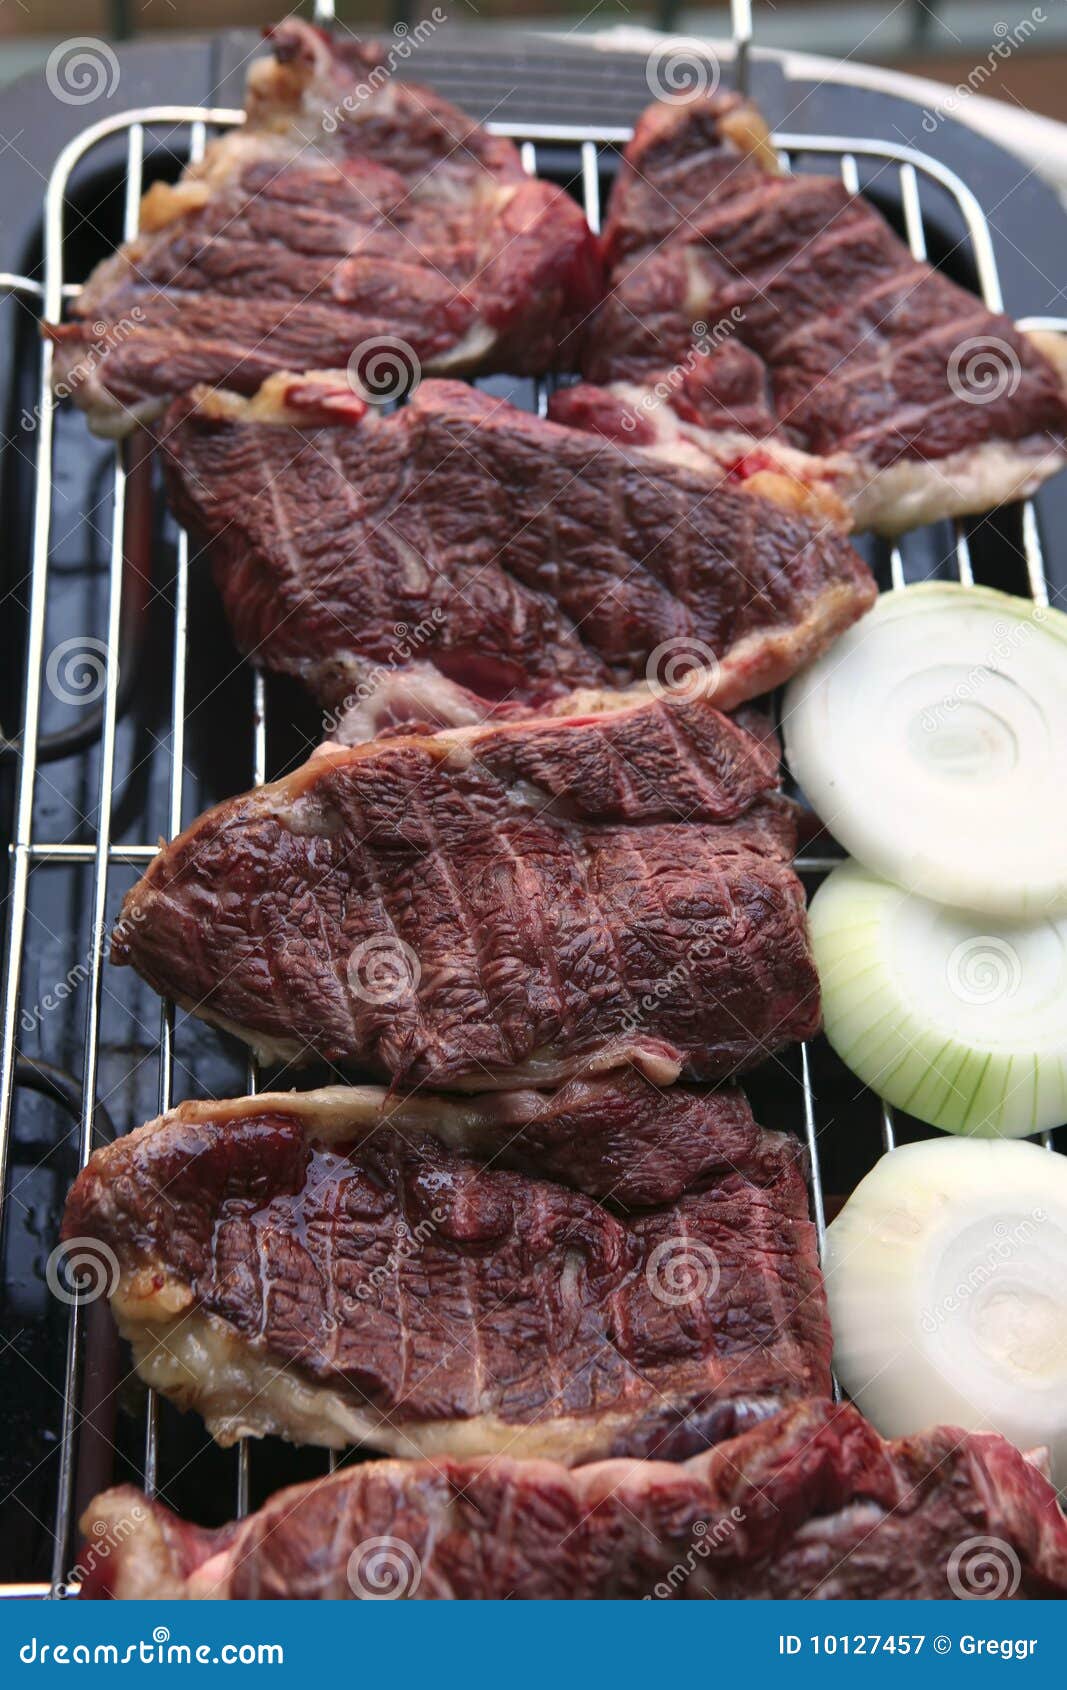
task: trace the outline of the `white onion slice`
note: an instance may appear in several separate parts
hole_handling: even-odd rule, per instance
[[[1067,615],[992,590],[946,583],[927,583],[881,595],[875,607],[786,689],[783,725],[788,764],[824,824],[855,858],[900,885],[946,903],[1011,917],[1067,912]]]
[[[1067,1159],[1031,1144],[938,1139],[902,1147],[884,1156],[858,1187],[828,1231],[825,1267],[838,1377],[864,1414],[887,1436],[905,1435],[938,1423],[1000,1432],[1024,1450],[1047,1446],[1059,1484],[1067,1478]]]
[[[821,987],[825,1033],[844,1063],[879,1096],[925,1122],[951,1132],[980,1136],[1022,1137],[1067,1122],[1067,918],[1029,923],[1008,923],[932,904],[880,879],[855,863],[836,868],[815,894],[809,914],[812,944]]]

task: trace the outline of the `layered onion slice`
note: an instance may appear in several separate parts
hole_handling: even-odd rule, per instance
[[[1067,1159],[1029,1143],[939,1138],[898,1148],[884,1156],[858,1187],[829,1229],[824,1267],[835,1341],[835,1371],[851,1397],[884,1435],[900,1437],[940,1423],[1001,1432],[1023,1450],[1048,1449],[1057,1482],[1067,1481]]]
[[[1067,615],[1005,594],[956,584],[928,583],[881,595],[874,609],[789,685],[785,697],[783,726],[788,764],[826,827],[858,861],[911,890],[945,903],[1011,918],[1067,913]]]

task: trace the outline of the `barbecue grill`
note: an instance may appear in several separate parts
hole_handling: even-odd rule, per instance
[[[109,969],[103,943],[124,892],[167,838],[215,800],[284,771],[316,742],[317,713],[294,687],[237,661],[209,584],[190,564],[189,540],[164,509],[157,471],[141,442],[109,447],[50,394],[51,346],[38,340],[38,321],[57,322],[89,270],[118,240],[135,235],[143,188],[200,156],[210,135],[242,122],[241,111],[222,106],[144,105],[93,122],[64,147],[47,182],[39,262],[0,277],[15,321],[4,470],[12,588],[26,618],[10,632],[22,700],[3,702],[12,805],[0,1055],[0,1187],[6,1192],[6,1312],[0,1480],[12,1495],[4,1594],[65,1594],[70,1587],[76,1516],[90,1495],[115,1480],[132,1479],[205,1524],[244,1514],[280,1484],[324,1472],[334,1457],[273,1442],[221,1452],[196,1423],[126,1378],[105,1305],[50,1295],[44,1273],[68,1184],[96,1144],[187,1097],[256,1090],[260,1076],[224,1037],[160,1004],[131,971]],[[786,129],[774,138],[790,170],[839,170],[848,188],[872,194],[917,255],[940,263],[1001,309],[1000,259],[1022,264],[960,172],[904,141]],[[883,1150],[929,1130],[893,1114],[861,1089],[820,1041],[763,1066],[748,1085],[759,1120],[804,1136],[811,1155],[813,1212],[821,1235],[828,1211]],[[1058,496],[1054,487],[1034,501],[981,519],[918,530],[894,545],[868,538],[860,543],[883,588],[934,575],[981,581],[1049,602],[1041,529]],[[599,120],[588,125],[513,120],[475,56],[449,57],[428,46],[407,69],[520,143],[524,166],[572,189],[596,229],[629,125]],[[735,4],[734,78],[760,80],[764,61],[750,58],[748,6]],[[495,377],[483,385],[544,414],[549,384]],[[632,118],[649,97],[636,54],[614,97]],[[840,856],[825,838],[798,862],[810,890]],[[609,58],[584,52],[582,75],[592,85]],[[850,113],[857,103],[847,88],[828,91]],[[1023,325],[1067,329],[1067,320],[1044,317]],[[552,51],[542,42],[525,68]]]

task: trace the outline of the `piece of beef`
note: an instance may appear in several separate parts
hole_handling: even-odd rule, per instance
[[[516,146],[489,133],[434,93],[385,73],[381,50],[289,18],[268,32],[273,56],[255,61],[249,72],[246,123],[210,145],[202,162],[189,166],[176,188],[158,182],[143,201],[140,235],[99,266],[73,304],[73,323],[50,331],[56,342],[55,376],[101,434],[122,434],[200,381],[252,392],[275,370],[346,369],[375,393],[404,390],[419,370],[536,372],[577,362],[578,330],[602,291],[597,247],[578,205],[563,190],[525,175]]]
[[[263,1055],[300,1063],[316,1055],[358,1064],[379,1076],[470,1091],[549,1083],[633,1063],[657,1081],[725,1078],[819,1026],[818,984],[808,944],[803,890],[792,869],[794,808],[777,794],[775,752],[706,703],[672,696],[601,716],[538,719],[376,740],[353,748],[326,746],[295,774],[214,808],[162,851],[124,903],[112,959],[133,964],[158,991],[251,1042]]]
[[[781,1178],[783,1136],[760,1129],[740,1089],[695,1090],[681,1085],[662,1089],[630,1069],[592,1080],[576,1079],[553,1091],[522,1090],[458,1097],[364,1086],[330,1086],[311,1092],[264,1093],[228,1104],[187,1102],[171,1113],[174,1120],[194,1124],[233,1119],[258,1110],[280,1110],[311,1121],[320,1137],[344,1125],[343,1143],[358,1145],[384,1127],[402,1138],[420,1140],[431,1134],[449,1149],[484,1164],[553,1180],[625,1210],[656,1207],[735,1173],[754,1188],[772,1186]]]
[[[486,1462],[374,1462],[281,1492],[255,1515],[213,1531],[191,1525],[129,1486],[106,1492],[85,1512],[84,1597],[267,1599],[969,1599],[1050,1599],[1067,1597],[1067,1527],[1052,1484],[1021,1453],[997,1435],[942,1428],[884,1442],[851,1405],[806,1402],[683,1464],[617,1460],[567,1470],[553,1463],[496,1457]]]
[[[610,389],[627,430],[651,435],[641,443],[673,455],[682,444],[745,476],[752,442],[802,485],[827,484],[851,506],[856,524],[894,532],[934,517],[980,510],[1030,492],[1063,463],[1067,429],[1067,361],[1061,336],[1027,335],[910,252],[868,200],[850,193],[838,178],[781,174],[761,117],[735,94],[716,95],[683,104],[653,106],[638,123],[613,190],[603,243],[612,288],[589,333],[583,367],[587,381]],[[611,414],[610,402],[575,401],[563,393],[553,410],[562,420],[600,422]]]
[[[95,1153],[66,1203],[63,1238],[94,1241],[119,1266],[110,1304],[143,1378],[184,1407],[197,1408],[220,1443],[265,1433],[340,1448],[359,1442],[403,1456],[506,1452],[574,1462],[611,1455],[684,1456],[747,1427],[792,1401],[829,1389],[830,1332],[798,1141],[758,1131],[740,1098],[673,1100],[644,1084],[644,1138],[656,1134],[652,1165],[669,1163],[678,1121],[679,1163],[695,1154],[704,1185],[667,1203],[621,1215],[579,1193],[497,1164],[536,1160],[539,1139],[607,1184],[621,1116],[632,1116],[636,1079],[620,1081],[621,1105],[612,1104],[610,1086],[578,1088],[576,1100],[521,1097],[462,1107],[422,1094],[407,1104],[342,1088],[186,1105]],[[641,1136],[636,1136],[617,1184],[640,1184]],[[749,1164],[731,1168],[725,1158],[738,1148]],[[483,1167],[484,1149],[495,1140],[502,1151]]]
[[[171,495],[177,514],[208,542],[219,587],[239,645],[259,662],[301,677],[335,718],[412,660],[428,663],[489,699],[544,703],[577,688],[648,687],[701,672],[709,693],[725,710],[784,681],[869,608],[876,591],[866,566],[821,510],[788,508],[748,486],[716,485],[698,457],[696,469],[604,443],[583,429],[557,426],[458,383],[426,381],[403,411],[387,417],[356,399],[343,381],[278,377],[250,402],[203,391],[168,414],[163,443]]]

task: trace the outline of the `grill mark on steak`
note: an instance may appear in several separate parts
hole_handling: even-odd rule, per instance
[[[649,661],[670,641],[710,648],[720,665],[703,679],[724,709],[771,688],[809,660],[872,604],[875,588],[867,568],[819,508],[785,508],[746,483],[731,482],[691,445],[695,468],[529,415],[454,382],[425,381],[400,414],[368,412],[335,377],[280,378],[249,402],[201,391],[168,415],[163,457],[174,509],[205,543],[238,645],[266,665],[296,675],[335,713],[376,667],[396,668],[396,624],[418,630],[417,657],[491,700],[510,697],[539,708],[581,686],[647,689]]]
[[[480,1001],[487,1006],[493,1002],[493,992],[489,983],[492,972],[490,925],[479,920],[476,912],[470,907],[445,847],[435,842],[432,855],[451,906],[455,911],[473,963]],[[507,1021],[508,998],[506,994],[500,1002],[496,1019],[498,1031],[503,1043],[502,1058],[508,1066],[514,1065],[517,1054],[515,1042],[510,1036]],[[434,840],[434,827],[416,789],[412,802],[421,818],[426,837]],[[497,834],[497,842],[516,864],[521,860],[512,848],[507,835],[507,818]],[[470,803],[461,796],[462,808],[474,832],[481,826],[481,820]],[[425,1043],[430,1046],[433,1035],[427,1032]],[[541,914],[538,910],[532,919],[539,923]],[[539,954],[538,960],[544,970],[544,956]]]
[[[733,96],[716,95],[681,106],[653,106],[640,118],[612,192],[603,240],[611,289],[587,336],[582,371],[593,387],[577,399],[564,390],[551,401],[550,415],[598,430],[611,416],[612,398],[628,407],[641,444],[671,460],[680,448],[729,469],[756,440],[765,458],[810,494],[829,489],[851,506],[855,523],[892,533],[933,518],[978,511],[1033,491],[1064,462],[1067,433],[1067,348],[1060,337],[1027,334],[910,252],[872,205],[833,178],[779,175],[759,113]],[[1004,391],[973,404],[952,389],[952,358],[972,340],[981,340],[1004,367]],[[728,340],[699,348],[694,324],[729,323]],[[675,412],[681,431],[665,426],[663,408]],[[730,401],[727,397],[743,366],[748,372]],[[667,383],[658,405],[650,401],[659,382]],[[751,403],[761,385],[770,405]]]
[[[829,1383],[829,1331],[798,1142],[745,1124],[755,1179],[722,1165],[715,1098],[686,1100],[706,1169],[702,1187],[663,1206],[613,1214],[589,1198],[516,1172],[488,1167],[421,1126],[450,1107],[429,1097],[393,1127],[388,1100],[331,1091],[186,1106],[97,1152],[70,1192],[62,1236],[98,1239],[120,1265],[111,1304],[143,1377],[185,1406],[198,1406],[220,1442],[263,1431],[336,1446],[354,1437],[395,1452],[472,1453],[510,1448],[571,1461],[612,1453],[689,1452]],[[658,1117],[671,1156],[673,1112],[645,1087],[643,1105]],[[594,1097],[583,1108],[594,1157],[603,1135]],[[672,1279],[671,1254],[698,1267],[696,1280]],[[627,1109],[642,1097],[632,1076],[615,1087]],[[562,1099],[541,1099],[542,1117],[566,1108]],[[612,1087],[599,1092],[611,1112]]]
[[[354,350],[381,338],[408,345],[416,371],[541,373],[576,362],[581,325],[603,290],[598,248],[579,207],[564,190],[527,176],[513,142],[494,137],[435,94],[392,78],[360,94],[362,76],[383,58],[379,48],[333,38],[294,18],[268,32],[275,57],[256,61],[249,72],[245,124],[212,142],[175,188],[156,182],[142,201],[142,233],[98,266],[73,305],[71,323],[45,329],[55,343],[55,380],[67,386],[97,432],[120,436],[200,381],[253,393],[274,371],[345,368]]]
[[[569,1011],[563,984],[538,897],[539,888],[533,878],[527,874],[520,852],[502,829],[500,839],[513,865],[520,908],[528,909],[536,938],[536,948],[549,982],[551,993],[558,1007],[561,1042],[565,1045],[573,1039],[576,1031],[573,1018]],[[510,1055],[513,1063],[519,1053],[512,1044]]]
[[[187,1523],[127,1485],[98,1496],[80,1523],[87,1538],[117,1545],[110,1558],[96,1558],[82,1595],[127,1598],[357,1598],[368,1593],[364,1570],[348,1561],[372,1537],[388,1536],[404,1548],[409,1574],[389,1593],[416,1599],[948,1599],[960,1597],[959,1550],[969,1539],[998,1539],[1019,1563],[1019,1581],[1005,1599],[1051,1599],[1067,1595],[1067,1529],[1052,1485],[1027,1458],[998,1435],[937,1427],[908,1438],[884,1441],[849,1404],[810,1400],[680,1465],[651,1460],[598,1462],[568,1471],[548,1462],[513,1460],[366,1463],[275,1495],[257,1515],[214,1530]]]
[[[807,940],[803,892],[789,864],[796,834],[792,808],[776,794],[775,749],[721,716],[706,700],[670,697],[600,717],[531,718],[325,749],[290,777],[212,810],[161,852],[125,902],[112,951],[116,963],[131,962],[157,990],[260,1047],[298,1061],[317,1055],[363,1065],[378,1075],[463,1088],[555,1080],[631,1061],[660,1078],[720,1079],[818,1026],[818,988]],[[397,991],[367,990],[361,961],[384,945],[396,951]],[[628,790],[613,780],[606,747],[630,770]]]

